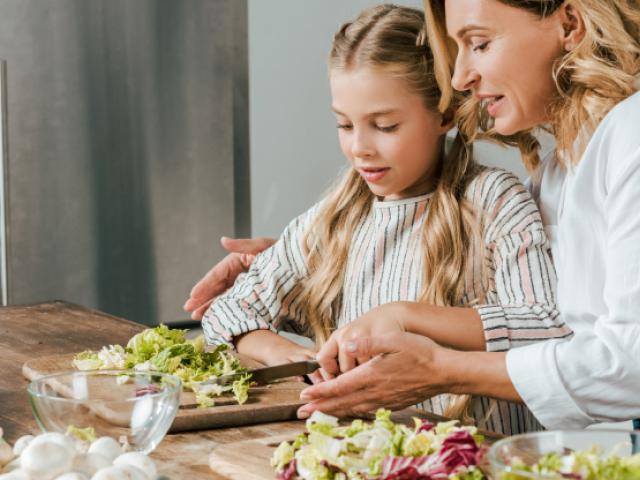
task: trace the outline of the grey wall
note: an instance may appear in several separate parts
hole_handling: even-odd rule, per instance
[[[277,236],[288,222],[316,202],[345,163],[338,146],[334,117],[330,110],[330,97],[327,76],[326,61],[333,35],[340,25],[356,16],[362,9],[381,2],[369,0],[249,0],[250,93],[252,234]],[[478,145],[476,149],[479,160],[487,164],[511,169],[523,177],[525,173],[517,152],[490,145]],[[392,2],[421,8],[422,0],[405,0]]]
[[[249,227],[247,76],[247,2],[240,0],[135,0],[1,0],[0,5],[0,57],[8,61],[9,189],[7,200],[9,219],[9,304],[64,299],[144,323],[168,322],[186,316],[180,309],[192,284],[223,253],[217,238],[230,233],[247,234]]]

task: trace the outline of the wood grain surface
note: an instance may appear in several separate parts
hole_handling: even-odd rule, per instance
[[[105,345],[116,343],[125,344],[129,338],[146,327],[97,311],[60,301],[53,301],[31,305],[0,307],[0,426],[4,431],[4,438],[12,444],[22,435],[39,433],[29,404],[26,388],[29,381],[22,376],[22,365],[29,360],[57,354],[70,354],[87,349],[98,349]],[[240,427],[167,435],[151,456],[157,463],[160,473],[172,479],[219,480],[227,478],[211,471],[208,464],[208,457],[213,448],[227,443],[273,436],[298,431],[304,423],[299,421],[287,421]]]
[[[297,409],[304,403],[299,400],[299,395],[305,384],[301,382],[291,381],[283,381],[263,386],[255,386],[250,388],[248,401],[242,405],[238,404],[232,395],[226,395],[216,399],[216,405],[210,408],[198,408],[195,396],[192,392],[183,392],[181,396],[181,405],[170,431],[172,433],[223,427],[238,426],[295,419]],[[31,380],[49,374],[63,371],[74,370],[72,363],[74,354],[60,354],[31,359],[23,365],[22,372],[25,377]],[[57,393],[63,394],[61,390]]]

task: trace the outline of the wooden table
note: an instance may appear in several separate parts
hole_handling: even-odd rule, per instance
[[[98,349],[107,344],[126,344],[127,340],[144,327],[138,324],[97,311],[59,301],[25,306],[0,307],[0,399],[0,425],[4,430],[6,440],[12,443],[22,435],[39,432],[30,408],[26,388],[28,382],[22,377],[21,370],[23,363],[38,356],[77,352],[88,349]],[[289,433],[301,429],[302,422],[290,421],[253,426],[211,430],[183,434],[167,435],[151,456],[157,463],[161,473],[173,479],[220,479],[225,478],[212,472],[207,465],[209,454],[215,446],[226,443]]]

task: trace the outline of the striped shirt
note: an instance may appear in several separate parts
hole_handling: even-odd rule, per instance
[[[484,304],[474,306],[483,321],[487,351],[502,351],[546,339],[571,336],[571,331],[562,321],[555,307],[555,273],[540,215],[528,192],[515,176],[505,171],[486,168],[470,184],[465,197],[484,214],[483,230],[484,252],[472,251],[465,278],[465,293],[460,303],[465,306],[483,298]],[[345,274],[341,307],[336,320],[338,327],[345,325],[377,306],[394,301],[416,301],[424,285],[421,234],[430,199],[428,195],[392,201],[374,201],[369,213],[355,226]],[[302,281],[308,274],[306,259],[302,249],[304,234],[319,210],[317,205],[290,223],[276,244],[256,257],[249,271],[238,278],[233,287],[214,302],[202,319],[206,340],[212,344],[231,343],[234,337],[257,329],[286,330],[312,337],[311,328],[304,323],[298,300]],[[526,407],[521,404],[477,398],[472,405],[473,415],[478,425],[500,433],[510,434],[542,428]],[[438,414],[443,414],[448,401],[447,394],[424,400],[421,407]]]

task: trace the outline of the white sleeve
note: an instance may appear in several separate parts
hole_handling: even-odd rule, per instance
[[[601,153],[611,165],[615,163],[617,172],[609,179],[604,207],[605,217],[604,285],[603,298],[607,312],[596,317],[591,328],[581,328],[570,341],[553,340],[509,351],[507,355],[507,368],[513,384],[527,405],[546,428],[569,428],[584,427],[594,422],[627,420],[640,417],[640,147],[636,146],[631,151],[621,152],[615,148]],[[625,155],[610,155],[616,151]]]

